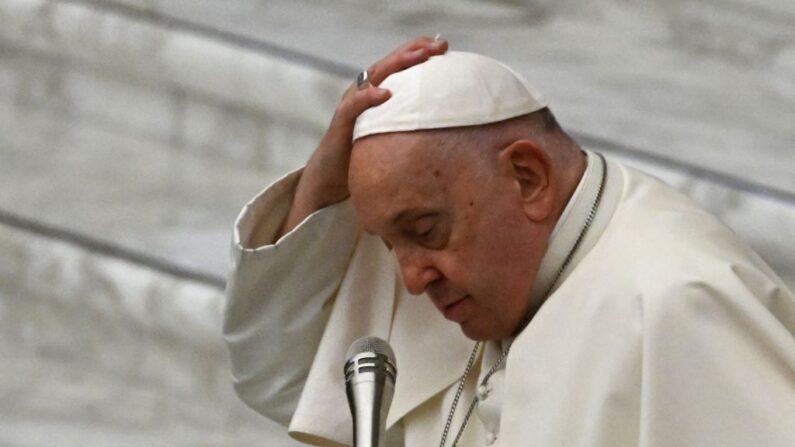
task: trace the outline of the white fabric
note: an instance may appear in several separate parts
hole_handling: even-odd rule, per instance
[[[610,162],[604,196],[593,225],[559,285],[529,325],[514,341],[503,377],[498,432],[473,417],[461,446],[493,445],[618,446],[795,446],[795,432],[789,415],[795,414],[795,300],[772,271],[728,230],[670,188],[631,169]],[[386,337],[395,349],[400,373],[388,424],[403,429],[406,447],[437,443],[455,386],[472,345],[454,324],[444,321],[426,299],[409,296],[398,279],[397,266],[379,240],[356,232],[355,217],[347,202],[319,211],[275,244],[247,250],[246,240],[253,226],[276,228],[284,217],[297,174],[291,175],[254,200],[240,216],[224,331],[230,349],[237,391],[254,409],[285,423],[294,409],[289,430],[300,439],[330,445],[350,443],[350,421],[342,385],[343,352],[354,338],[370,333]],[[574,205],[547,256],[559,256],[578,232],[589,207]],[[464,404],[471,400],[484,365],[475,369],[462,398]],[[577,202],[595,194],[591,185],[584,188]],[[459,410],[455,428],[465,413]]]
[[[478,54],[463,52],[449,52],[443,55],[435,56],[427,61],[391,75],[382,82],[379,87],[389,89],[392,95],[385,103],[367,110],[358,117],[354,130],[353,139],[379,133],[466,126],[493,123],[539,110],[546,106],[545,99],[517,73],[498,61]]]
[[[588,152],[587,165],[582,177],[553,230],[547,254],[542,262],[534,291],[533,300],[541,301],[544,294],[553,286],[552,282],[565,261],[583,227],[585,219],[597,198],[598,192],[604,173],[600,160],[592,152]],[[514,340],[510,339],[499,342],[489,342],[484,345],[483,364],[478,379],[478,396],[486,397],[478,402],[477,413],[484,427],[487,446],[498,439],[504,388],[505,362],[485,381],[487,373]],[[607,222],[603,217],[592,224],[594,233],[601,233]],[[618,196],[614,190],[607,196],[614,200]],[[574,215],[575,222],[567,225],[570,215]],[[581,249],[586,253],[591,247],[587,246]],[[558,238],[557,234],[564,229],[563,236]],[[569,270],[561,275],[561,280],[565,278]],[[607,203],[606,207],[613,207],[613,203]],[[615,189],[614,185],[611,181],[611,188]],[[595,239],[589,238],[589,242]]]
[[[351,205],[345,202],[317,211],[275,244],[252,249],[244,247],[254,229],[275,235],[286,215],[300,172],[295,172],[279,180],[246,206],[237,221],[232,250],[232,271],[229,278],[224,326],[224,334],[230,351],[236,391],[244,402],[266,416],[290,427],[290,435],[305,442],[324,440],[329,445],[350,444],[351,420],[344,393],[342,369],[346,350],[352,341],[363,335],[377,335],[389,341],[395,351],[399,373],[388,422],[390,428],[411,409],[417,410],[408,418],[413,428],[431,424],[440,433],[441,402],[422,404],[457,380],[465,365],[472,342],[464,337],[456,326],[447,323],[428,300],[409,295],[397,277],[397,266],[379,239],[364,233],[356,234],[356,221]],[[406,445],[418,445],[417,431],[406,430]],[[402,437],[399,426],[390,437]],[[452,395],[444,396],[444,404],[449,405]],[[464,398],[471,399],[472,393],[466,392]],[[402,329],[392,332],[390,325]]]
[[[590,176],[595,157],[589,156],[587,166],[585,171],[583,174],[583,178],[578,184],[574,192],[570,198],[553,229],[550,240],[553,241],[561,228],[565,225],[571,212],[573,207],[581,193],[586,182],[584,180]]]

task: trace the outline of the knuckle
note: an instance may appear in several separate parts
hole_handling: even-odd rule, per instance
[[[424,44],[432,40],[432,38],[428,36],[421,36],[414,39],[414,40],[410,42],[413,45]]]
[[[370,92],[373,89],[367,89],[358,91],[354,94],[350,103],[347,109],[348,113],[358,114],[364,108],[369,104]]]
[[[362,109],[371,107],[378,104],[382,102],[381,98],[380,93],[377,89],[368,89],[370,90],[363,98]]]

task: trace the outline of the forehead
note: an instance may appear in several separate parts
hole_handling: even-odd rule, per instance
[[[354,143],[351,156],[350,173],[350,179],[355,182],[394,180],[411,176],[421,175],[433,166],[440,162],[440,143],[438,139],[420,132],[381,134],[364,138]]]
[[[464,157],[456,155],[456,148],[446,148],[437,136],[425,134],[420,132],[375,135],[356,142],[352,151],[349,175],[349,186],[352,198],[362,221],[365,225],[391,219],[406,210],[414,208],[435,208],[444,207],[449,199],[449,192],[465,169]]]

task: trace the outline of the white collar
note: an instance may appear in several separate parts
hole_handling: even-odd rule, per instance
[[[531,293],[531,302],[540,302],[546,298],[544,294],[553,292],[550,288],[555,280],[567,257],[573,248],[580,234],[598,194],[603,177],[606,173],[598,155],[590,151],[584,150],[587,157],[587,165],[578,185],[557,222],[553,230],[548,247],[540,266]],[[565,278],[558,279],[558,284]]]
[[[585,178],[588,176],[590,171],[592,171],[593,157],[592,155],[586,155],[587,165],[585,170],[579,181],[577,186],[566,205],[554,228],[550,238],[550,246],[560,229],[565,223],[576,201],[576,200],[583,188]]]

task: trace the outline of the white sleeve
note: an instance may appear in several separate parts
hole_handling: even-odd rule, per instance
[[[235,224],[231,266],[227,285],[223,332],[230,354],[234,387],[240,398],[256,411],[281,424],[287,425],[296,407],[326,324],[334,297],[349,263],[358,234],[354,211],[348,200],[317,211],[308,217],[294,229],[270,245],[249,248],[249,240],[254,230],[275,236],[289,211],[301,171],[295,171],[272,184],[245,206]]]

